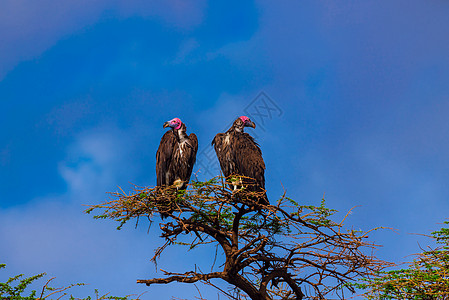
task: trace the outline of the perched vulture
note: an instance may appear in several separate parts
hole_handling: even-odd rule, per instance
[[[243,184],[249,191],[265,192],[265,178],[264,176],[265,166],[259,146],[249,134],[244,132],[244,127],[250,127],[255,128],[255,124],[247,116],[241,116],[235,120],[230,129],[225,133],[218,133],[212,141],[223,173],[225,177],[232,175],[240,175],[246,177],[238,179],[232,186],[236,189]],[[261,203],[265,204],[269,204],[266,194],[264,192],[264,196],[260,198]]]
[[[186,134],[186,126],[179,118],[175,118],[164,123],[163,128],[170,127],[171,129],[164,134],[162,138],[156,154],[156,164],[157,186],[169,186],[173,185],[178,189],[185,189],[189,181],[196,159],[196,155],[198,147],[198,141],[196,136],[193,132],[189,135]]]

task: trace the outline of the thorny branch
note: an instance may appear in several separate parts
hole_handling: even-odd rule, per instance
[[[344,300],[344,289],[354,293],[354,288],[348,284],[362,277],[370,277],[391,264],[376,258],[372,253],[379,246],[367,240],[367,232],[344,229],[343,224],[347,214],[341,222],[335,222],[330,219],[334,211],[324,207],[324,198],[320,206],[301,206],[285,194],[273,205],[258,204],[262,193],[250,192],[245,189],[233,191],[228,188],[223,178],[215,178],[206,182],[192,182],[187,190],[178,191],[172,187],[141,188],[136,186],[131,194],[125,194],[122,190],[112,193],[110,201],[89,207],[88,212],[98,208],[104,212],[95,218],[110,218],[120,222],[119,228],[131,219],[142,217],[154,218],[158,214],[169,216],[160,223],[161,237],[165,240],[165,244],[157,250],[152,260],[155,262],[168,246],[176,244],[181,236],[191,237],[189,245],[192,248],[212,243],[218,245],[224,257],[224,264],[218,267],[211,266],[211,273],[203,273],[196,270],[183,273],[164,272],[165,277],[137,281],[148,285],[175,282],[193,283],[200,281],[213,286],[211,279],[219,278],[244,292],[233,296],[226,294],[230,299],[248,298],[253,299],[325,299],[330,294]]]

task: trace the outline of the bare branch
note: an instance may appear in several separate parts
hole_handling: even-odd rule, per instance
[[[192,272],[187,272],[185,273],[171,276],[164,278],[157,278],[145,280],[137,280],[137,283],[143,283],[149,286],[152,284],[165,284],[175,282],[192,283],[200,281],[207,281],[213,278],[223,278],[223,272],[216,272],[205,274],[198,273]],[[173,273],[167,273],[168,275]]]

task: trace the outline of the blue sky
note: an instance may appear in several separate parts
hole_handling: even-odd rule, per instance
[[[325,192],[329,207],[338,209],[342,214],[357,205],[347,225],[365,229],[380,226],[394,227],[396,231],[375,232],[370,238],[383,246],[377,253],[382,258],[398,262],[419,251],[428,242],[410,233],[427,233],[438,228],[448,215],[449,149],[449,5],[446,1],[299,1],[246,1],[137,1],[17,1],[8,0],[0,2],[0,123],[0,258],[9,267],[0,278],[23,272],[29,275],[44,272],[57,277],[58,283],[81,282],[91,283],[81,293],[88,293],[95,288],[118,295],[148,291],[147,299],[169,299],[173,296],[192,299],[197,295],[195,287],[174,284],[148,288],[135,284],[136,279],[160,276],[149,260],[158,244],[156,225],[147,235],[145,228],[116,231],[113,223],[95,221],[83,213],[83,205],[101,202],[119,186],[129,190],[131,184],[155,185],[155,153],[163,132],[162,123],[179,116],[199,138],[199,148],[196,169],[201,179],[215,172],[216,161],[210,158],[210,141],[238,115],[250,114],[259,126],[251,132],[260,143],[266,164],[267,187],[270,199],[276,199],[286,187],[288,195],[302,203],[317,204]],[[160,268],[181,272],[192,267],[196,253],[184,254],[174,249],[159,264]],[[216,293],[205,288],[203,296],[216,299]],[[268,111],[262,104],[264,100],[273,110]]]

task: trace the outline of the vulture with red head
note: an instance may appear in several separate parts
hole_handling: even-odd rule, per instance
[[[189,181],[196,159],[196,155],[198,147],[198,141],[196,135],[193,133],[187,135],[186,130],[186,126],[179,118],[175,118],[164,123],[163,128],[170,127],[171,129],[164,134],[162,138],[156,154],[156,164],[157,186],[167,186],[174,185],[179,189],[185,189]]]
[[[234,190],[244,185],[247,190],[257,192],[262,192],[264,196],[259,198],[260,204],[269,204],[265,191],[265,165],[262,156],[261,149],[252,136],[244,132],[244,127],[256,127],[255,123],[245,116],[241,116],[235,120],[231,128],[224,133],[218,133],[214,138],[212,142],[220,164],[221,169],[225,177],[236,175],[237,179],[233,179],[232,184]],[[243,176],[238,179],[238,175]]]
[[[161,187],[166,186],[175,186],[179,190],[185,189],[189,181],[196,159],[196,155],[198,148],[198,141],[196,135],[193,133],[187,135],[186,130],[186,126],[179,118],[175,118],[164,123],[162,127],[166,128],[168,127],[172,129],[165,133],[161,139],[159,147],[156,154],[156,164],[157,186]],[[166,217],[168,215],[162,213],[162,217]]]

